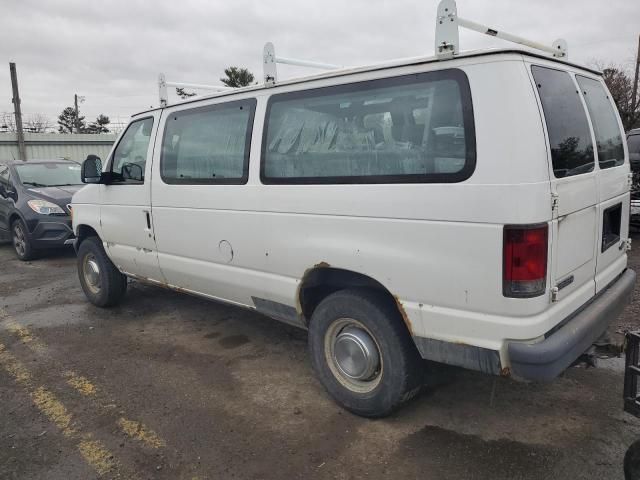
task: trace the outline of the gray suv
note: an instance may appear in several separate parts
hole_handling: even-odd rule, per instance
[[[25,261],[32,259],[45,249],[73,244],[70,206],[72,195],[82,187],[80,176],[80,165],[76,162],[65,160],[39,160],[26,162],[20,161],[0,161],[0,238],[11,238],[18,259]]]

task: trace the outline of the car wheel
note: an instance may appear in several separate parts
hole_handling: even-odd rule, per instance
[[[324,387],[337,403],[355,414],[367,417],[382,417],[390,414],[403,403],[418,393],[421,385],[421,358],[392,300],[372,291],[355,289],[339,291],[328,296],[315,309],[309,325],[309,346],[313,368]]]
[[[624,457],[623,465],[625,480],[640,480],[640,440],[636,440],[628,449]]]
[[[118,304],[125,295],[127,286],[127,277],[120,272],[108,257],[99,238],[95,237],[89,237],[82,242],[78,250],[77,261],[78,274],[82,289],[90,302],[99,307],[109,307]]]
[[[31,243],[28,235],[26,226],[22,220],[18,219],[13,222],[12,227],[12,242],[17,258],[22,261],[27,261],[33,259],[35,255],[34,249]]]

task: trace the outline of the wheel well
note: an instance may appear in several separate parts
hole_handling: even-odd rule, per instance
[[[93,236],[99,237],[99,236],[95,230],[91,227],[86,225],[79,225],[78,228],[77,242],[77,246],[78,246],[87,238]]]
[[[299,304],[305,320],[308,323],[315,309],[324,298],[337,291],[349,288],[365,288],[369,290],[374,290],[388,299],[398,311],[410,333],[412,329],[398,299],[391,294],[380,282],[366,275],[348,270],[331,267],[318,266],[306,272],[300,284],[298,295]]]
[[[20,219],[21,218],[18,214],[14,212],[9,218],[9,226],[11,227],[15,221]]]

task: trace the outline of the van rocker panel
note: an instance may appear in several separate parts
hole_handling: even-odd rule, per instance
[[[627,269],[615,282],[566,322],[563,326],[539,343],[530,344],[519,342],[508,342],[508,353],[510,361],[511,373],[515,376],[526,380],[543,381],[549,381],[556,377],[569,366],[605,331],[610,321],[618,316],[628,303],[633,292],[637,274],[632,269]]]

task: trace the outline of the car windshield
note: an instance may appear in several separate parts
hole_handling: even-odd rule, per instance
[[[80,165],[68,162],[55,163],[25,163],[14,166],[20,181],[23,185],[39,187],[80,185],[82,183],[80,177]]]
[[[627,140],[630,160],[639,164],[640,164],[640,134],[635,134],[629,136]]]

